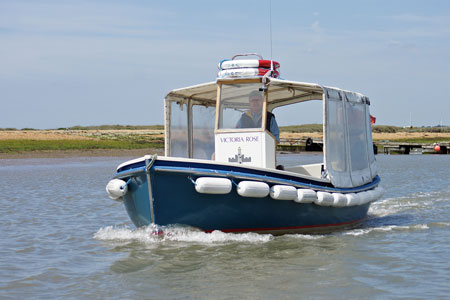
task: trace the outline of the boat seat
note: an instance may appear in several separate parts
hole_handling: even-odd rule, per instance
[[[301,165],[289,167],[286,167],[285,170],[291,172],[309,176],[317,178],[321,178],[322,176],[323,163],[317,163],[317,164]]]

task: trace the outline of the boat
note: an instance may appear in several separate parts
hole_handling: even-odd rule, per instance
[[[219,63],[219,76],[213,81],[170,91],[166,96],[164,104],[165,122],[165,156],[149,155],[121,163],[106,189],[111,199],[122,201],[131,220],[136,227],[155,225],[160,227],[169,226],[187,226],[207,232],[219,231],[236,233],[245,232],[268,233],[273,234],[327,232],[357,226],[366,219],[369,206],[383,195],[374,154],[369,109],[370,103],[369,98],[359,93],[312,83],[293,81],[279,78],[279,66],[278,62],[269,64],[241,63],[243,54],[233,57],[228,64]],[[284,167],[277,164],[276,153],[277,137],[267,129],[271,111],[279,107],[289,105],[297,105],[310,101],[321,101],[323,110],[323,162],[312,164],[300,164]],[[239,120],[250,110],[249,95],[259,93],[263,99],[261,118],[257,127],[238,126]],[[258,75],[245,69],[256,67]]]

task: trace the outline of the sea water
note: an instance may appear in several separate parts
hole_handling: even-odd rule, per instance
[[[240,234],[227,234],[217,231],[210,234],[179,227],[164,228],[166,234],[159,236],[152,235],[153,227],[136,229],[130,221],[122,204],[108,199],[104,186],[115,172],[115,166],[129,158],[101,158],[29,159],[0,160],[0,299],[38,299],[318,299],[449,299],[450,292],[450,155],[411,155],[397,156],[377,155],[378,168],[386,194],[381,200],[372,204],[368,218],[360,228],[323,235],[293,235],[276,236],[250,233]],[[321,162],[321,155],[281,155],[277,158],[282,165]]]

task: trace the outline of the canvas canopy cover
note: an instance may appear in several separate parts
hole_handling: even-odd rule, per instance
[[[278,107],[311,100],[323,100],[324,163],[325,177],[335,186],[341,188],[349,188],[359,186],[372,181],[377,174],[373,149],[369,108],[370,102],[368,98],[361,94],[330,87],[326,87],[316,84],[269,78],[267,93],[267,111],[271,111]],[[238,79],[221,79],[217,81],[174,90],[168,93],[165,99],[165,156],[207,159],[212,159],[214,151],[214,130],[216,115],[216,103],[221,85],[230,85],[236,87],[235,92],[237,96],[245,91],[246,80]],[[251,80],[254,85],[260,78]]]

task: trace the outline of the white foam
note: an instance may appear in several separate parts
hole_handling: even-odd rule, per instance
[[[105,241],[136,241],[146,243],[182,242],[209,244],[236,242],[257,243],[266,243],[273,239],[272,235],[249,233],[235,234],[237,233],[226,233],[219,231],[213,231],[212,233],[208,233],[190,228],[182,227],[168,227],[148,226],[132,230],[128,228],[117,228],[112,226],[108,226],[98,230],[94,235],[94,239]],[[158,232],[163,234],[154,234]]]
[[[106,226],[108,227],[101,228],[94,234],[94,238],[98,240],[107,241],[132,241],[149,242],[153,242],[159,237],[153,233],[156,231],[151,227],[146,227],[140,228],[136,230],[132,230],[128,228],[121,228],[110,226]]]
[[[358,236],[363,235],[368,233],[373,230],[370,229],[356,229],[342,233],[345,235],[346,235]]]
[[[376,227],[371,228],[355,229],[348,231],[347,231],[342,234],[347,235],[358,236],[368,234],[372,232],[385,232],[396,231],[417,230],[425,230],[430,228],[427,224],[415,224],[413,225],[408,225],[404,226],[392,225]]]
[[[392,215],[414,209],[414,210],[431,208],[439,200],[436,196],[437,196],[436,192],[421,192],[409,195],[395,198],[389,198],[378,201],[372,204],[369,210],[369,214],[379,217],[390,215]]]
[[[326,237],[326,235],[312,234],[289,234],[286,236],[301,239],[310,240],[314,240],[321,239],[325,237]]]

